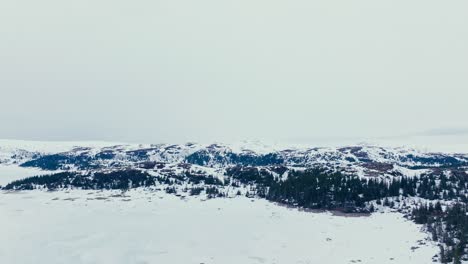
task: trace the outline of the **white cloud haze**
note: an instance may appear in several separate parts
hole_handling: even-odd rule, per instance
[[[1,2],[0,10],[0,138],[52,140],[102,140],[156,142],[205,141],[228,141],[249,138],[280,140],[319,138],[383,137],[433,131],[466,131],[468,111],[468,2],[464,0],[446,1],[425,0],[405,1],[378,1],[368,0],[346,1],[273,1],[165,0],[161,1],[59,0],[16,0]]]

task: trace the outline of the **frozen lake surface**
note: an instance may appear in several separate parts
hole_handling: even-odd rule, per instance
[[[286,263],[327,263],[331,264],[346,263],[406,264],[431,263],[431,257],[437,253],[437,247],[431,242],[425,241],[426,235],[420,231],[420,226],[406,220],[398,213],[376,213],[369,217],[346,217],[334,216],[328,213],[308,213],[275,205],[266,201],[243,198],[203,200],[194,197],[182,198],[160,192],[137,190],[129,191],[122,197],[120,192],[75,190],[68,192],[27,191],[23,192],[0,192],[0,225],[2,229],[0,240],[0,263],[30,264],[45,263],[49,264],[98,263],[102,264],[137,263],[204,264],[219,263],[227,264]],[[418,240],[424,240],[426,245],[418,246]]]
[[[16,165],[6,165],[0,164],[0,186],[4,186],[13,181],[33,176],[49,174],[53,173],[54,172],[41,170],[37,168],[26,168],[20,167]]]

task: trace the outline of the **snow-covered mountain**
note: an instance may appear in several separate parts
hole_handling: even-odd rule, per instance
[[[221,176],[230,168],[238,166],[247,167],[267,168],[280,166],[290,169],[321,168],[332,171],[339,171],[346,174],[367,177],[415,176],[425,173],[441,172],[466,173],[468,166],[468,154],[438,153],[432,153],[410,148],[398,147],[383,147],[372,145],[359,145],[338,147],[314,148],[299,147],[291,148],[269,148],[263,145],[260,151],[257,145],[201,144],[191,143],[175,145],[165,144],[152,145],[148,144],[124,144],[84,143],[80,144],[72,143],[63,144],[59,147],[46,148],[42,143],[35,148],[33,143],[27,144],[27,148],[22,148],[20,143],[16,148],[11,143],[6,146],[0,145],[0,164],[17,164],[24,167],[33,167],[45,170],[98,171],[109,170],[134,169],[150,170],[155,173],[176,175],[188,171],[197,171],[213,176]]]

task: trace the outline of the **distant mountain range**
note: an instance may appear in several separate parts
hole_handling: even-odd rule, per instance
[[[75,146],[66,151],[49,151],[39,147],[35,151],[33,143],[26,149],[11,147],[5,148],[0,145],[0,164],[15,164],[25,167],[34,167],[46,170],[76,171],[80,172],[99,171],[108,171],[128,169],[148,170],[160,175],[176,175],[189,171],[222,179],[228,169],[237,166],[261,168],[270,172],[272,168],[283,167],[286,174],[289,169],[297,170],[311,168],[320,168],[330,171],[362,177],[374,177],[415,176],[432,173],[447,173],[466,174],[468,170],[468,154],[438,153],[431,153],[409,148],[393,148],[368,145],[345,146],[334,148],[291,148],[275,149],[264,146],[259,150],[257,145],[251,146],[247,144],[242,146],[235,146],[226,144],[210,144],[206,145],[191,143],[177,145],[162,144],[154,145]]]

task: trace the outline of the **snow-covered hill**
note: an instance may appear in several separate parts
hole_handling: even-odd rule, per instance
[[[440,153],[430,153],[415,149],[400,147],[384,147],[363,144],[351,146],[312,148],[301,147],[287,148],[269,147],[265,145],[255,144],[232,145],[226,144],[200,144],[190,143],[177,145],[161,144],[156,145],[146,144],[79,143],[75,142],[58,144],[10,141],[2,140],[0,144],[0,164],[16,164],[26,167],[33,167],[45,170],[75,170],[82,171],[109,170],[126,168],[131,169],[138,168],[152,171],[161,174],[177,174],[193,170],[217,177],[225,173],[226,169],[237,166],[259,167],[264,168],[281,166],[296,169],[318,167],[333,171],[339,171],[346,174],[367,177],[416,176],[424,173],[447,171],[455,171],[463,173],[468,169],[468,154]]]

